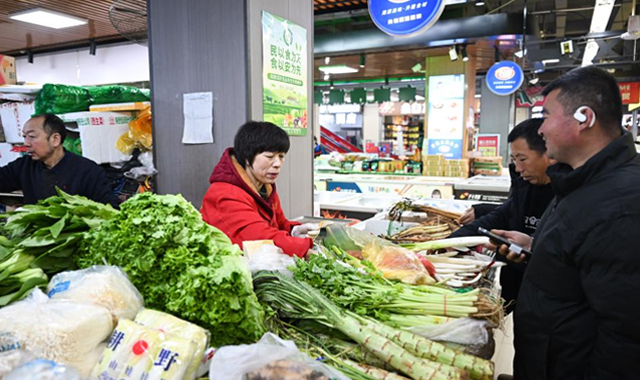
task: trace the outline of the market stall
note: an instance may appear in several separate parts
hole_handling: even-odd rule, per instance
[[[487,242],[486,238],[441,240],[457,226],[458,201],[428,204],[396,202],[387,215],[393,220],[377,220],[397,227],[382,238],[357,228],[327,224],[307,260],[294,259],[281,253],[278,248],[268,242],[245,243],[244,252],[217,229],[203,222],[198,211],[180,196],[142,193],[124,202],[120,210],[61,192],[38,205],[10,213],[0,238],[0,359],[0,376],[10,379],[57,374],[56,379],[105,379],[109,378],[192,379],[208,374],[209,379],[265,379],[279,371],[287,374],[278,378],[401,379],[493,379],[493,363],[488,360],[493,353],[492,330],[502,323],[502,304],[495,290],[497,265],[490,257],[473,250]],[[406,228],[420,229],[419,235],[402,235]]]

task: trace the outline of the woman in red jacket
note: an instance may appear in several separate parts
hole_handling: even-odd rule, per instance
[[[210,186],[204,197],[201,212],[204,220],[224,232],[233,242],[242,246],[242,242],[256,240],[271,240],[287,254],[304,257],[312,245],[312,239],[304,236],[310,231],[319,229],[317,225],[292,222],[286,219],[281,207],[275,184],[290,146],[289,138],[285,131],[270,122],[249,121],[239,129],[234,140],[234,147],[226,150],[210,177]]]

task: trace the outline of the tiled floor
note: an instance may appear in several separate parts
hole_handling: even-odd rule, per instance
[[[513,312],[505,318],[504,327],[504,331],[498,329],[494,330],[495,348],[495,352],[492,360],[495,364],[495,377],[501,374],[512,374],[512,363],[514,355],[513,340]]]

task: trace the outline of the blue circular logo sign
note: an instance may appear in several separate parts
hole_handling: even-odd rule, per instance
[[[524,74],[520,66],[514,62],[510,61],[502,61],[496,63],[491,67],[486,76],[486,84],[490,91],[499,96],[506,96],[515,92],[522,85],[524,78]]]
[[[445,0],[431,0],[427,1],[407,0],[368,0],[368,7],[370,16],[378,28],[389,35],[395,36],[406,37],[415,35],[428,29],[438,20],[444,9],[445,5]]]

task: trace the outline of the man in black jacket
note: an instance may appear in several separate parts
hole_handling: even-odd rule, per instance
[[[28,156],[22,157],[6,166],[0,168],[0,191],[5,192],[22,190],[26,204],[33,204],[40,200],[57,194],[55,187],[73,195],[81,195],[98,202],[107,203],[117,206],[118,202],[107,182],[104,170],[94,162],[65,150],[63,144],[66,134],[64,122],[55,115],[48,114],[34,117],[26,122],[23,130]]]
[[[640,379],[640,301],[640,255],[636,235],[640,229],[640,157],[636,152],[631,134],[621,129],[622,111],[621,95],[615,79],[606,71],[590,66],[572,70],[552,82],[542,93],[546,96],[544,108],[545,121],[539,131],[546,141],[548,156],[559,161],[548,172],[556,195],[544,215],[533,240],[523,233],[495,231],[519,244],[533,249],[518,298],[518,305],[515,315],[515,345],[514,376],[516,380],[575,379]],[[523,258],[502,245],[499,250],[518,262]]]
[[[546,170],[554,162],[547,157],[545,143],[538,131],[544,119],[529,119],[517,125],[508,135],[511,152],[511,156],[516,173],[513,177],[509,199],[488,214],[466,225],[453,233],[450,237],[475,236],[479,235],[478,226],[490,230],[494,229],[519,231],[531,235],[535,233],[538,222],[554,196]],[[507,266],[502,268],[500,280],[502,291],[502,296],[506,301],[508,313],[513,311],[525,268],[525,264],[509,262]]]

